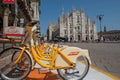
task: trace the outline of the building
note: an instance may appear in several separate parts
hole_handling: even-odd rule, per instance
[[[47,33],[48,39],[49,41],[54,39],[55,35],[56,36],[66,37],[68,40],[69,41],[82,41],[80,42],[84,41],[88,41],[86,42],[92,41],[96,41],[94,40],[98,39],[96,28],[96,24],[94,19],[91,23],[89,17],[85,17],[85,14],[83,9],[80,10],[80,11],[73,9],[71,13],[67,14],[64,14],[64,8],[62,11],[62,14],[59,18],[57,23],[55,24],[49,24],[48,27]]]
[[[58,34],[58,32],[56,33],[54,32],[58,30],[57,27],[57,25],[56,24],[52,24],[50,22],[47,30],[47,40],[49,41],[53,40],[55,34]],[[55,29],[56,29],[56,30],[55,31]]]
[[[106,31],[102,32],[103,39],[105,42],[110,41],[120,41],[120,30],[109,30],[111,31]]]
[[[9,3],[4,2],[6,1],[11,1],[9,0],[0,0],[0,24],[1,28],[0,26],[1,31],[4,31],[5,26],[6,27],[15,26],[20,27],[24,27],[27,22],[32,21],[38,21],[38,25],[40,26],[40,6],[39,8],[40,4],[40,0],[10,0],[14,2]]]
[[[47,36],[48,35],[42,34],[41,35],[40,41],[43,42],[47,42]]]

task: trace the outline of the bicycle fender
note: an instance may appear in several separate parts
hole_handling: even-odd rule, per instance
[[[32,70],[34,67],[34,60],[32,56],[28,50],[25,50],[25,52],[29,55],[32,62]],[[22,47],[18,47],[21,49],[22,49]]]
[[[90,64],[91,64],[91,61],[88,50],[87,49],[83,49],[76,47],[68,47],[63,50],[62,51],[65,55],[69,57],[71,60],[72,61],[75,63],[77,58],[80,56],[84,56],[88,59]]]

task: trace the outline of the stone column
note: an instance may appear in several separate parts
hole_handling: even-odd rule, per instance
[[[86,34],[85,29],[86,31],[85,27],[86,29],[85,24],[85,15],[83,11],[82,10],[80,14],[81,16],[81,41],[85,41],[86,39]]]
[[[74,11],[72,14],[72,22],[73,34],[73,41],[76,41],[76,34],[75,30],[76,24],[76,13]]]
[[[91,27],[90,23],[90,19],[91,18],[87,17],[87,22],[88,34],[87,32],[88,38],[88,42],[92,41],[91,40],[91,32],[90,31]]]
[[[3,31],[5,27],[8,27],[8,18],[10,13],[11,13],[9,9],[10,8],[6,8],[4,12],[3,21]]]
[[[67,33],[68,41],[70,41],[70,28],[69,17],[67,19]]]
[[[96,26],[96,23],[94,19],[92,22],[93,34],[93,40],[97,40],[98,38]]]

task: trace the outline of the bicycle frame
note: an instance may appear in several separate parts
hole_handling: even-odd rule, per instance
[[[56,69],[65,68],[63,69],[67,68],[71,68],[75,67],[74,63],[66,56],[57,48],[53,47],[53,48],[55,52],[52,58],[46,58],[42,56],[40,57],[37,53],[35,49],[37,49],[35,47],[31,46],[30,51],[31,49],[31,54],[34,60],[41,66],[45,68],[48,68],[53,70]],[[63,58],[69,65],[65,67],[57,66],[55,66],[55,61],[57,57],[58,54],[63,57]],[[17,64],[23,56],[24,54],[24,50],[25,52],[26,48],[27,47],[23,46],[22,51],[21,51],[19,56],[18,57],[14,62],[13,65]],[[51,63],[49,65],[47,64],[42,63],[40,60],[48,61]]]
[[[51,55],[52,58],[43,58],[41,59],[39,55],[37,53],[35,49],[36,48],[32,46],[31,49],[33,57],[38,64],[43,67],[53,69],[51,70],[62,68],[73,68],[75,66],[73,62],[66,56],[57,48],[53,47],[53,50],[56,52],[53,54],[53,58]],[[69,65],[65,67],[57,66],[55,66],[55,61],[57,57],[57,55],[59,55],[63,57],[63,58]],[[50,62],[49,66],[47,63],[47,65],[41,62],[40,60],[48,61]]]

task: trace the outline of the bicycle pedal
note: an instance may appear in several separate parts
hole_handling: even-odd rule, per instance
[[[38,73],[41,74],[48,72],[48,70],[44,69],[38,68]]]
[[[41,68],[38,68],[38,72],[40,75],[41,71]]]
[[[52,72],[49,68],[48,71],[48,72]]]

